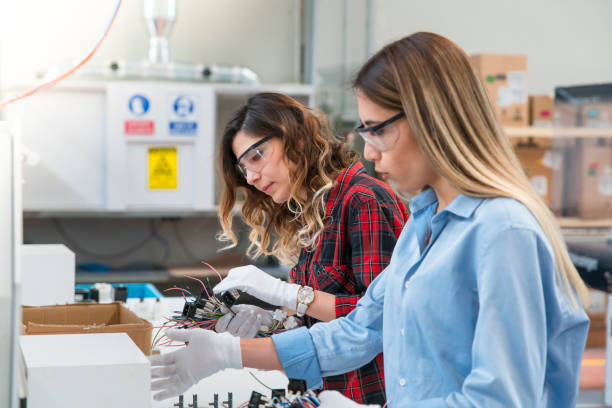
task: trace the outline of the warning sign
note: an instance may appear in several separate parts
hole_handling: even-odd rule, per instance
[[[148,148],[148,159],[149,189],[153,190],[158,189],[176,189],[178,184],[177,157],[177,148],[173,147],[166,147],[162,148]]]

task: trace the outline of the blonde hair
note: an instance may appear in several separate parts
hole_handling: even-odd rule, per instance
[[[250,98],[246,104],[234,112],[224,130],[219,151],[218,169],[225,186],[219,205],[219,218],[223,230],[217,238],[230,244],[223,249],[237,246],[237,238],[232,229],[232,214],[235,204],[241,204],[241,212],[245,222],[251,229],[249,234],[250,244],[247,251],[248,256],[274,255],[285,264],[296,263],[301,248],[313,248],[325,225],[326,198],[339,174],[358,159],[357,153],[346,151],[343,144],[334,135],[325,114],[308,109],[296,100],[285,95],[273,93],[260,93]],[[289,200],[285,203],[277,204],[267,195],[248,184],[243,176],[236,169],[236,158],[232,149],[232,141],[239,131],[258,137],[272,136],[280,139],[283,146],[284,159],[294,166],[288,166],[291,186]]]
[[[573,304],[577,306],[574,289],[585,307],[588,303],[588,291],[571,260],[560,230],[553,215],[531,185],[520,164],[507,137],[504,133],[478,74],[473,67],[468,56],[456,44],[444,37],[433,33],[419,32],[387,45],[371,57],[361,69],[354,82],[354,87],[375,103],[388,109],[403,110],[420,147],[435,169],[463,194],[476,197],[507,197],[515,199],[527,207],[538,221],[552,248],[556,262],[556,276]]]

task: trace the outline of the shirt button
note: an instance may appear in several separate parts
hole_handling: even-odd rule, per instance
[[[404,329],[401,329],[400,332],[403,337],[405,333]]]
[[[399,385],[403,387],[404,385],[405,387],[406,382],[407,381],[403,378],[400,378],[399,381]]]
[[[405,282],[405,288],[408,289],[409,287],[409,282],[407,282],[409,281]]]

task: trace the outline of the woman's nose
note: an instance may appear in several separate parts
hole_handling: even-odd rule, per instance
[[[366,142],[364,146],[364,158],[369,161],[374,161],[379,160],[381,155],[380,152],[369,143]]]
[[[258,180],[260,176],[259,173],[251,170],[247,169],[247,173],[246,180],[248,184],[252,185]]]

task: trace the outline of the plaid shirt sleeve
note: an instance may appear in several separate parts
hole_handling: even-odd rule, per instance
[[[358,301],[363,295],[370,284],[384,269],[390,261],[394,246],[403,226],[404,222],[407,217],[406,212],[402,212],[403,206],[398,207],[397,203],[387,203],[377,199],[369,193],[358,193],[349,203],[347,224],[346,226],[350,244],[349,248],[352,270],[355,282],[355,287],[361,292],[353,295],[336,295],[336,317],[345,316],[355,308]]]

